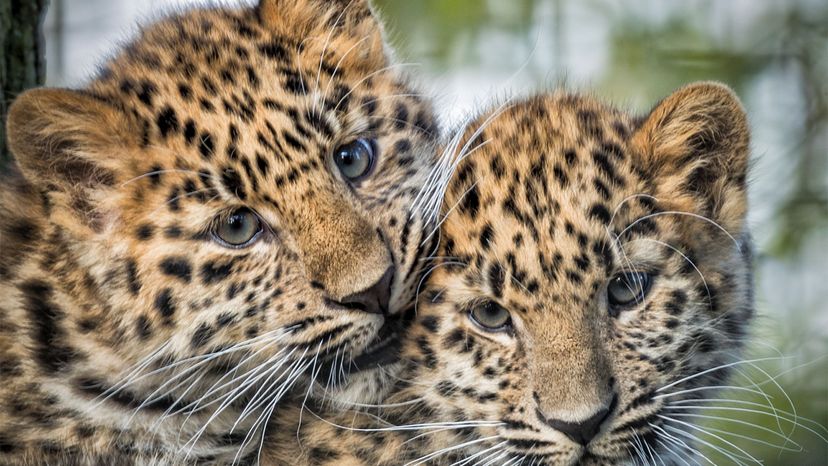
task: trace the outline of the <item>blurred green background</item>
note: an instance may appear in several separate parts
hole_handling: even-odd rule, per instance
[[[747,358],[764,360],[739,366],[743,374],[733,384],[748,388],[719,395],[738,401],[707,403],[724,409],[702,410],[708,418],[707,433],[694,432],[710,444],[703,453],[715,464],[754,463],[752,457],[766,465],[828,465],[828,434],[822,426],[828,426],[828,0],[375,0],[375,5],[387,24],[388,34],[400,58],[437,97],[443,120],[449,125],[471,110],[500,96],[565,86],[594,93],[617,104],[642,112],[683,83],[704,79],[720,80],[732,86],[743,100],[750,117],[753,134],[753,161],[750,220],[757,245],[757,303],[759,314]],[[80,84],[117,40],[130,36],[135,24],[175,7],[200,2],[167,0],[52,0],[45,26],[47,42],[47,83],[55,86]],[[801,420],[793,425],[794,413],[817,423]],[[721,447],[731,452],[729,457],[716,450]]]

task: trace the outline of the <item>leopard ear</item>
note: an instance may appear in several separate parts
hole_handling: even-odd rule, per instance
[[[11,106],[7,120],[8,144],[25,177],[33,184],[41,189],[53,191],[68,191],[115,184],[120,161],[117,157],[119,147],[123,147],[132,137],[122,112],[92,96],[78,91],[59,89],[40,88],[28,91],[20,95]]]
[[[748,163],[749,129],[745,112],[737,96],[727,86],[712,82],[699,82],[681,88],[656,105],[633,135],[632,141],[640,166],[653,182],[657,198],[665,200],[673,209],[695,213],[710,218],[734,234],[742,229],[747,209],[746,182]]]
[[[121,111],[97,98],[79,91],[40,88],[28,91],[20,95],[11,106],[6,124],[9,146],[25,178],[40,191],[54,193],[53,199],[61,199],[89,225],[92,220],[90,212],[96,210],[92,198],[103,198],[115,186],[127,167],[127,159],[124,155],[138,132],[131,131],[127,119]]]
[[[259,0],[258,13],[260,20],[265,26],[278,33],[289,37],[316,38],[321,43],[309,45],[318,47],[320,53],[336,53],[336,50],[348,51],[347,55],[343,54],[344,66],[350,65],[367,69],[375,69],[385,66],[387,62],[382,34],[382,26],[373,13],[368,0]]]

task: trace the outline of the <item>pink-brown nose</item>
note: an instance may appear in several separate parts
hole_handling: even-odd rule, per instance
[[[606,420],[615,408],[617,401],[617,396],[613,395],[611,402],[606,406],[601,408],[588,418],[579,422],[570,422],[553,419],[548,419],[538,410],[538,417],[551,427],[559,431],[575,442],[581,445],[587,445],[600,431],[601,426]]]
[[[337,304],[353,309],[359,310],[370,313],[383,314],[387,314],[388,310],[391,293],[391,288],[393,280],[394,270],[393,266],[388,268],[378,281],[364,290],[342,298]]]

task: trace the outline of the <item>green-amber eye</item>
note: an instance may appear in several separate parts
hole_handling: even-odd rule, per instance
[[[363,178],[369,174],[374,164],[374,146],[371,141],[361,138],[339,147],[334,151],[334,162],[344,177],[350,181],[357,181]]]
[[[499,331],[507,329],[511,324],[511,317],[508,311],[496,303],[491,301],[485,301],[472,308],[469,314],[472,321],[485,330],[490,331]]]
[[[214,229],[214,236],[222,243],[228,246],[235,247],[243,247],[252,243],[262,230],[262,225],[260,219],[255,213],[248,209],[243,208],[235,211],[226,217],[221,218]]]
[[[651,282],[651,275],[644,272],[624,272],[612,278],[609,283],[607,289],[608,301],[611,309],[618,308],[641,302],[650,288]]]

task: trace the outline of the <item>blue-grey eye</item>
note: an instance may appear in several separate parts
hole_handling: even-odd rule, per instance
[[[476,324],[485,330],[492,331],[499,331],[507,329],[511,324],[511,317],[509,312],[501,306],[494,302],[490,301],[485,301],[474,306],[469,313],[470,319]]]
[[[251,244],[263,229],[261,221],[255,213],[248,209],[242,208],[233,212],[228,216],[220,218],[213,231],[214,236],[225,245],[233,247],[243,247]]]
[[[645,272],[624,272],[617,275],[610,280],[607,289],[608,301],[611,308],[618,308],[641,302],[650,288],[652,278],[650,274]]]
[[[374,164],[375,152],[373,142],[365,138],[361,138],[338,147],[334,153],[334,162],[344,177],[350,181],[357,181],[369,174]]]

